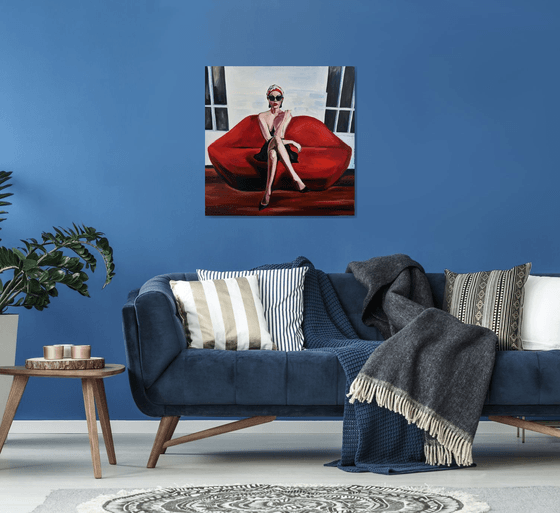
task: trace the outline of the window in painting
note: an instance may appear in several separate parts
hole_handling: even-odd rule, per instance
[[[325,123],[331,131],[341,133],[355,133],[355,69],[353,66],[330,66],[328,71],[327,88],[327,96],[325,116]]]
[[[224,66],[205,66],[205,130],[224,131],[229,130],[226,87]]]

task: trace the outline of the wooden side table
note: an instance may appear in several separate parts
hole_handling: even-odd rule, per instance
[[[93,466],[94,478],[102,478],[96,417],[96,405],[109,461],[112,465],[116,465],[116,458],[113,441],[103,379],[112,376],[122,373],[125,369],[124,365],[116,364],[108,364],[102,369],[74,370],[44,370],[28,369],[22,366],[10,366],[0,367],[0,374],[13,375],[14,377],[0,429],[0,452],[1,452],[29,378],[33,376],[38,377],[79,378],[81,379]]]

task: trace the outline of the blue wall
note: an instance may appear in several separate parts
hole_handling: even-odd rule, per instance
[[[196,268],[237,269],[306,256],[324,271],[343,272],[348,262],[396,252],[408,253],[432,273],[448,268],[460,271],[506,268],[531,260],[534,272],[558,272],[560,241],[557,237],[559,176],[558,167],[560,5],[557,1],[353,0],[285,0],[275,3],[245,0],[208,2],[115,0],[0,1],[0,169],[14,170],[13,203],[0,235],[9,247],[52,227],[84,222],[106,233],[115,251],[117,277],[104,291],[102,271],[90,279],[91,300],[64,289],[45,312],[21,311],[17,363],[41,354],[44,343],[87,343],[109,362],[125,362],[120,313],[128,292],[158,273]],[[225,218],[204,216],[203,66],[208,65],[354,65],[357,73],[357,216],[350,218]],[[84,415],[79,381],[31,379],[17,419],[82,419]],[[124,374],[105,382],[113,419],[140,419]]]

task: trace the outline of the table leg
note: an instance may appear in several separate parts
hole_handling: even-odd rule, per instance
[[[107,404],[103,379],[94,379],[94,388],[95,400],[99,417],[108,458],[110,464],[115,465],[117,464],[113,440],[109,414]]]
[[[90,378],[82,378],[82,386],[88,431],[94,472],[94,478],[99,479],[102,477],[101,472],[101,468],[96,417],[94,393],[95,387],[95,380]]]
[[[29,376],[21,375],[15,375],[12,384],[0,428],[0,452],[1,452],[14,418],[22,396],[29,378]]]

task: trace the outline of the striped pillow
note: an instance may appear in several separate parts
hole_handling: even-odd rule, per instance
[[[183,324],[189,347],[209,349],[236,350],[263,349],[276,350],[268,331],[259,295],[258,280],[256,276],[200,281],[169,281],[174,295]]]
[[[309,267],[300,267],[300,268],[219,272],[197,269],[198,279],[214,279],[256,275],[259,279],[260,295],[268,328],[274,342],[280,351],[297,351],[303,349],[304,341],[302,328],[303,314],[303,294],[305,275]]]
[[[531,262],[508,270],[498,270],[465,274],[458,274],[445,269],[446,282],[444,304],[444,309],[463,322],[488,328],[495,332],[498,338],[497,350],[522,349],[521,332],[521,321],[524,297],[524,286],[531,269]]]

